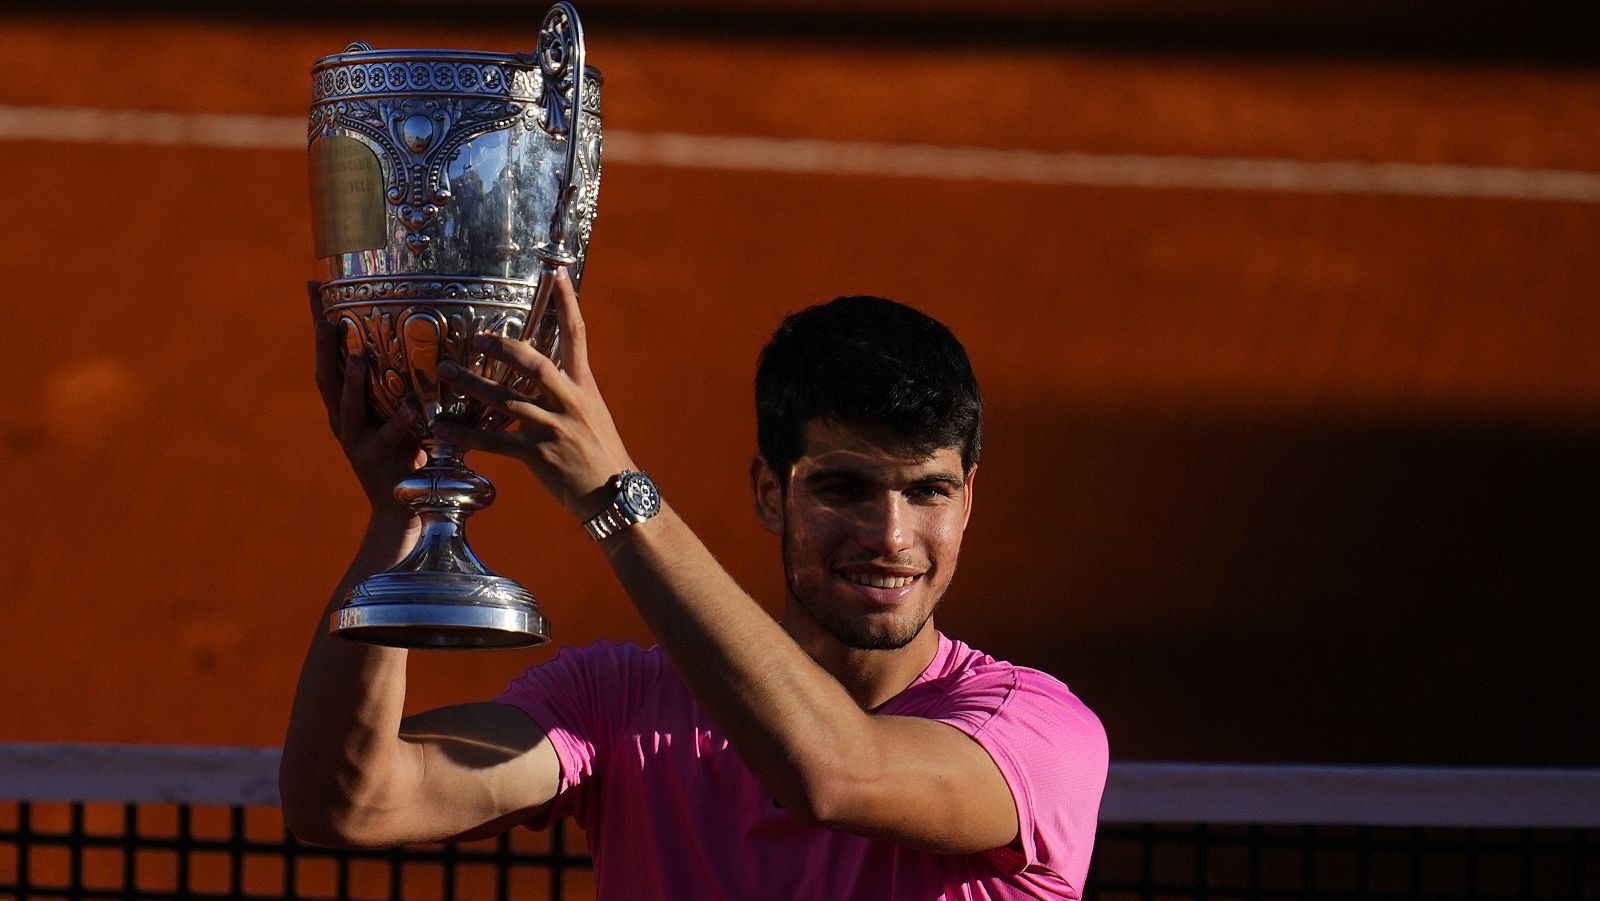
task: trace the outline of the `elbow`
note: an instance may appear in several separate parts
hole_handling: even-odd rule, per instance
[[[310,780],[298,779],[286,771],[280,774],[279,786],[280,806],[285,830],[299,841],[332,848],[352,850],[390,847],[396,843],[378,828],[381,818],[363,814],[363,808],[352,801],[348,794],[335,789],[319,790]]]
[[[278,777],[278,788],[279,806],[286,833],[300,841],[323,845],[330,845],[329,821],[325,804],[321,803],[307,787],[307,781],[294,766],[292,755],[286,752],[280,762]]]
[[[280,805],[285,831],[299,841],[329,847],[345,849],[354,848],[353,838],[337,810],[338,805],[327,798],[306,790],[297,782],[284,775],[280,775],[279,791]]]
[[[838,730],[827,744],[791,758],[786,792],[774,791],[778,799],[796,818],[809,825],[856,833],[862,831],[879,795],[890,782],[892,761],[885,757],[879,745],[869,740],[871,735]]]
[[[301,805],[292,805],[286,801],[282,806],[284,826],[287,833],[299,841],[316,845],[344,849],[349,849],[353,847],[337,827],[332,818],[327,816],[324,812]]]
[[[293,754],[286,753],[280,763],[278,778],[279,806],[286,832],[299,841],[333,847],[341,847],[333,815],[333,806],[327,792],[317,790],[309,769],[296,766]]]
[[[825,766],[802,775],[796,788],[792,793],[794,802],[790,810],[791,814],[807,825],[846,831],[856,831],[862,806],[863,788],[859,775],[837,766]],[[783,798],[779,802],[789,806]]]
[[[285,830],[300,842],[344,850],[382,849],[397,844],[378,831],[362,824],[359,818],[330,806],[285,803],[282,808]]]
[[[831,790],[814,793],[806,813],[806,820],[811,824],[829,829],[853,833],[861,833],[865,827],[859,814],[860,805],[852,798],[835,788]]]

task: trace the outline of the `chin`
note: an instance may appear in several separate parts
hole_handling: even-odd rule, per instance
[[[892,651],[905,647],[920,635],[931,617],[931,613],[914,623],[891,620],[887,622],[856,619],[852,621],[823,619],[818,622],[837,640],[849,648],[867,651]]]
[[[864,651],[894,651],[905,647],[919,637],[929,625],[943,595],[942,586],[932,604],[924,593],[934,586],[920,585],[892,608],[866,609],[854,591],[831,580],[820,584],[791,578],[789,588],[790,602],[805,614],[822,631],[847,648]]]
[[[916,633],[905,635],[890,633],[879,633],[853,636],[836,636],[851,649],[865,651],[891,651],[898,650],[906,646],[916,637]]]

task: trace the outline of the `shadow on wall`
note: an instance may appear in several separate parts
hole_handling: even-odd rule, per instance
[[[992,407],[975,520],[942,627],[986,651],[1059,674],[1103,717],[1117,758],[1600,766],[1600,738],[1591,716],[1600,704],[1600,670],[1593,663],[1600,597],[1600,426],[1545,428],[1378,420]],[[997,508],[1027,512],[1028,527],[985,520]],[[967,597],[967,585],[1010,586],[1007,598]],[[1017,621],[1049,626],[1017,630]]]

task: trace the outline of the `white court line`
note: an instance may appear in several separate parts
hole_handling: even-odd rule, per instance
[[[1100,814],[1103,822],[1307,824],[1489,828],[1600,828],[1600,769],[1563,769],[1269,765],[1112,761]],[[277,748],[18,743],[0,743],[0,800],[31,800],[182,803],[208,805],[272,805],[278,803],[277,778],[280,754]]]
[[[1309,162],[1289,159],[1102,154],[778,138],[612,130],[605,134],[604,162],[700,169],[938,179],[1039,185],[1421,196],[1600,203],[1600,173],[1576,170],[1354,161]],[[298,117],[0,105],[0,141],[41,141],[277,150],[301,150],[305,144],[305,121]]]
[[[168,146],[282,150],[306,147],[306,121],[301,117],[171,112],[140,110],[0,105],[0,140],[72,143],[138,144]]]

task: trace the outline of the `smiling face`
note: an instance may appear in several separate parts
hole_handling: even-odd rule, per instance
[[[878,429],[814,420],[805,424],[805,450],[789,471],[786,492],[777,475],[758,459],[754,473],[756,509],[764,526],[782,537],[787,596],[785,623],[805,620],[850,649],[891,650],[902,648],[924,631],[951,581],[971,507],[971,474],[963,475],[960,449],[950,446],[926,455],[902,451]]]

